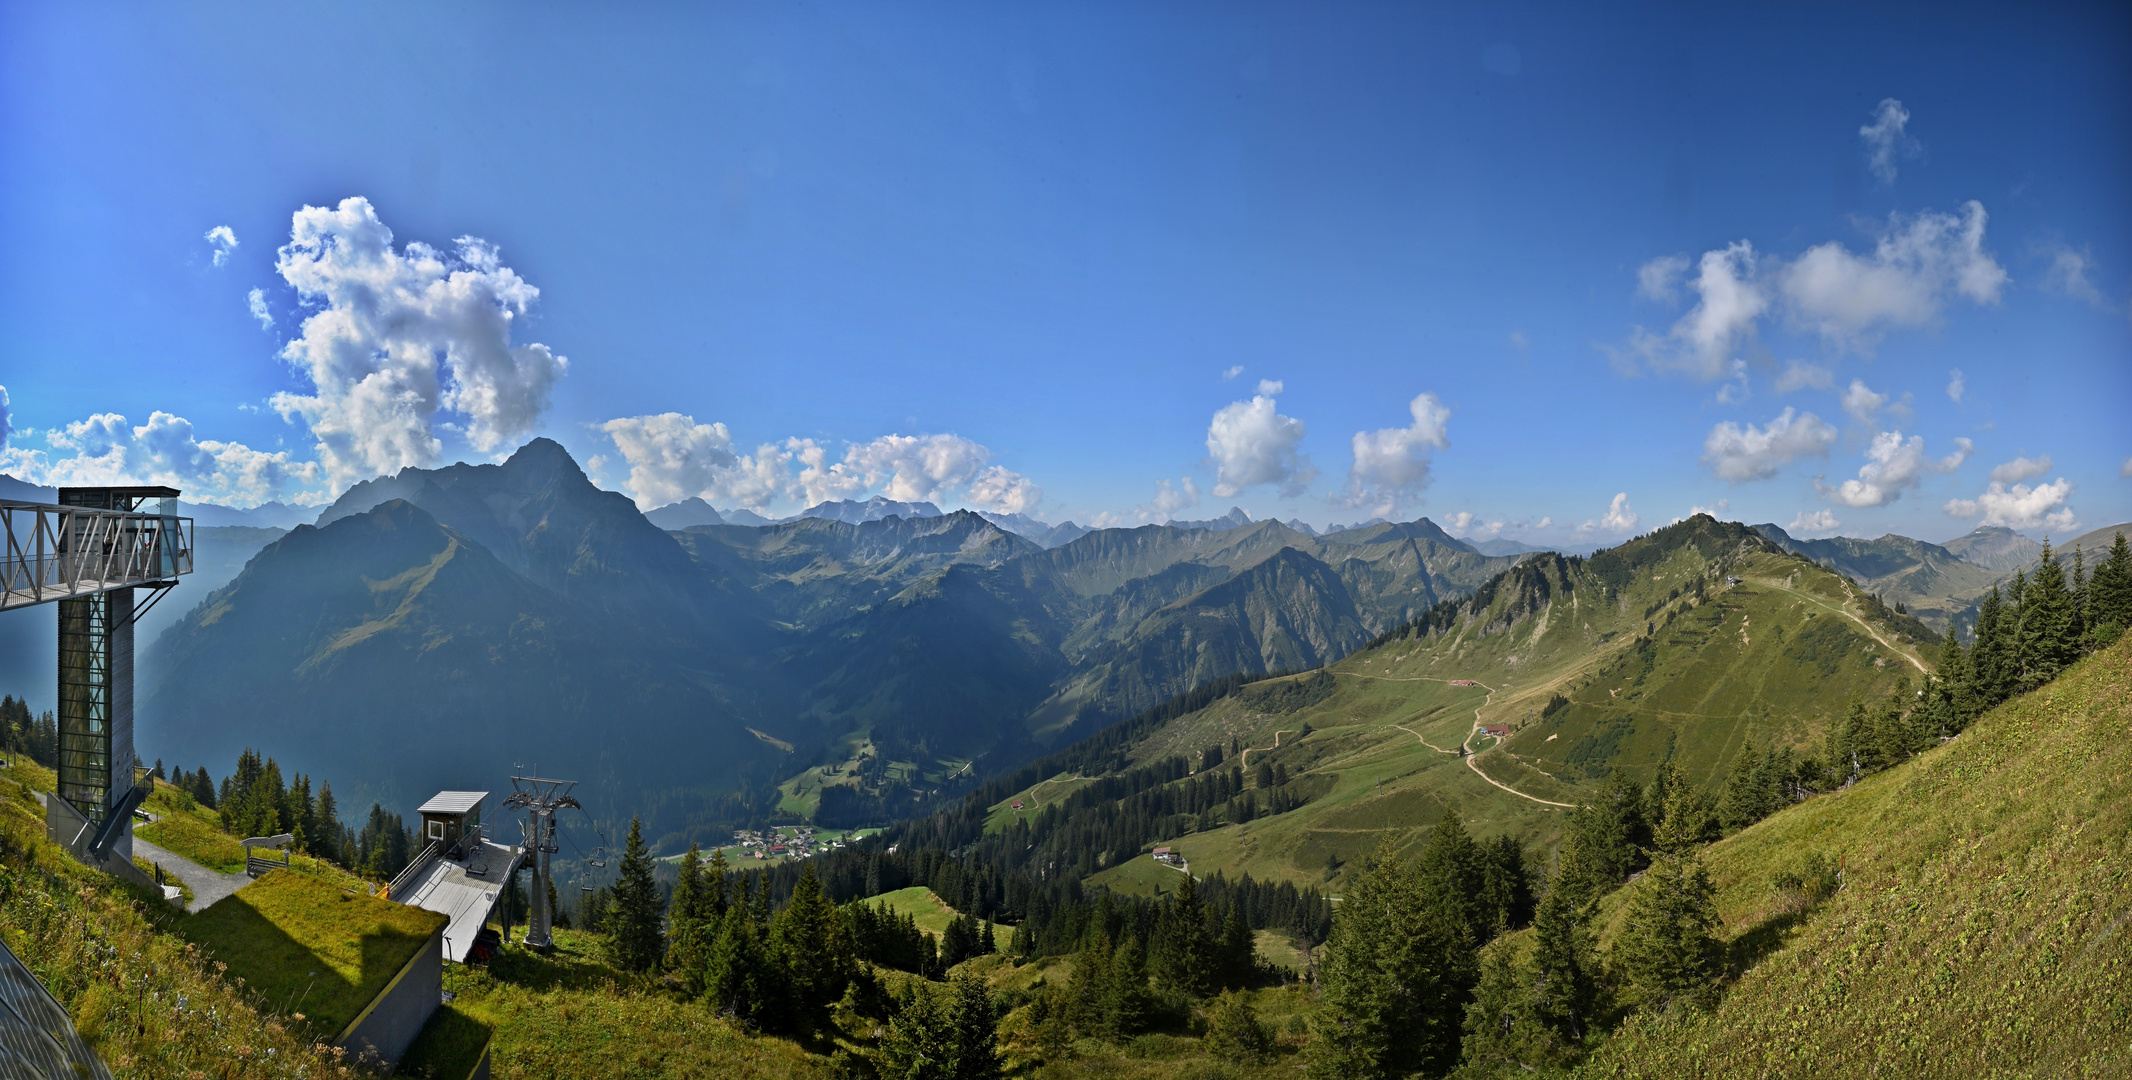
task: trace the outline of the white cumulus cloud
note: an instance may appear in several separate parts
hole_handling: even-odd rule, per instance
[[[209,230],[204,237],[213,250],[211,256],[212,265],[218,268],[224,266],[239,243],[234,231],[228,225],[220,225]]]
[[[1980,202],[1965,202],[1960,215],[1926,212],[1908,218],[1896,213],[1870,254],[1854,254],[1840,242],[1832,241],[1813,247],[1783,269],[1778,281],[1794,323],[1818,333],[1833,346],[1870,349],[1882,325],[1917,326],[1935,319],[1951,293],[1981,305],[1995,304],[2009,279],[2007,272],[1983,247],[1987,215]]]
[[[2120,468],[2120,478],[2132,478],[2132,457],[2128,457],[2122,464]]]
[[[1284,392],[1284,382],[1280,380],[1262,379],[1257,385],[1257,393],[1264,396],[1275,397]]]
[[[1775,477],[1784,466],[1805,456],[1825,456],[1838,438],[1838,431],[1811,412],[1802,414],[1789,406],[1763,428],[1726,421],[1715,425],[1707,436],[1701,461],[1720,479],[1736,484]]]
[[[316,463],[291,461],[288,453],[257,451],[239,443],[196,439],[192,423],[181,417],[156,410],[145,425],[135,426],[116,413],[98,414],[45,432],[46,441],[55,453],[9,448],[0,452],[0,467],[31,483],[59,486],[165,485],[181,489],[191,501],[251,505],[288,495],[291,487],[315,483],[320,476]],[[291,495],[298,502],[317,501],[318,492]]]
[[[1284,497],[1298,494],[1318,475],[1299,449],[1306,430],[1303,421],[1277,413],[1275,398],[1262,393],[1247,401],[1234,402],[1213,414],[1205,441],[1217,475],[1213,493],[1220,498],[1230,498],[1253,486],[1276,484]]]
[[[1847,413],[1861,424],[1872,424],[1880,411],[1888,402],[1889,396],[1871,391],[1862,380],[1854,378],[1841,399],[1842,406]]]
[[[2028,480],[2048,472],[2052,467],[2052,459],[2047,455],[2041,455],[2035,459],[2019,456],[2010,461],[1994,467],[1989,474],[1990,480],[2003,483],[2015,483]]]
[[[1897,162],[1898,158],[1914,156],[1920,149],[1915,139],[1906,134],[1905,127],[1911,115],[1898,99],[1886,98],[1875,109],[1873,122],[1860,128],[1859,134],[1865,144],[1869,169],[1885,184],[1892,184],[1897,176]]]
[[[1450,410],[1432,393],[1423,392],[1411,400],[1408,407],[1412,421],[1407,427],[1355,433],[1351,441],[1354,462],[1351,466],[1349,502],[1355,506],[1366,502],[1395,503],[1424,489],[1430,481],[1430,452],[1448,446],[1448,421]]]
[[[631,471],[624,487],[644,509],[695,497],[717,504],[746,506],[760,511],[783,499],[804,506],[875,493],[900,501],[944,501],[957,496],[967,505],[1002,513],[1027,513],[1042,501],[1042,490],[1018,473],[990,463],[990,451],[974,441],[955,434],[889,435],[847,446],[841,459],[816,440],[799,438],[759,445],[753,453],[737,453],[724,423],[700,423],[684,413],[615,418],[597,426],[611,437]]]
[[[248,313],[260,323],[262,330],[271,330],[275,320],[266,302],[263,289],[253,288],[247,294]]]
[[[1830,535],[1842,525],[1830,510],[1824,508],[1810,512],[1801,511],[1786,528],[1787,533],[1812,537]]]
[[[1589,520],[1578,526],[1576,531],[1580,534],[1624,534],[1633,529],[1639,521],[1639,517],[1632,507],[1625,491],[1613,497],[1607,510],[1600,518]]]
[[[1153,512],[1144,516],[1160,515],[1165,518],[1173,517],[1177,512],[1199,504],[1201,493],[1196,483],[1189,477],[1183,477],[1175,486],[1166,478],[1158,482],[1156,494],[1146,509]]]
[[[1245,369],[1242,365],[1233,365],[1225,370],[1221,376],[1224,381],[1231,380],[1242,374]]]
[[[642,507],[648,510],[722,488],[721,479],[736,463],[729,431],[723,423],[700,424],[687,414],[671,413],[612,419],[598,426],[611,437],[631,470],[626,486]]]
[[[1949,373],[1949,380],[1945,391],[1949,399],[1959,404],[1966,391],[1966,383],[1964,373],[1959,369],[1951,369]]]
[[[1617,363],[1630,363],[1639,358],[1655,369],[1680,371],[1706,379],[1722,377],[1736,349],[1753,333],[1757,319],[1768,309],[1770,298],[1756,281],[1756,254],[1750,242],[1741,240],[1723,249],[1706,252],[1699,260],[1696,276],[1687,283],[1699,296],[1698,302],[1662,336],[1636,326],[1627,349],[1615,353]],[[1673,293],[1671,282],[1685,266],[1685,258],[1671,257],[1647,263],[1639,273],[1639,292],[1651,297]]]
[[[2068,480],[2061,478],[2049,483],[2033,486],[2017,483],[2009,485],[1994,479],[1976,499],[1956,499],[1948,501],[1943,508],[1948,515],[1959,518],[1981,518],[1979,525],[2024,529],[2044,526],[2061,533],[2070,531],[2078,525],[2073,510],[2064,504],[2074,488]]]
[[[6,449],[13,430],[11,423],[10,400],[5,386],[0,384],[0,450]]]
[[[1881,432],[1874,436],[1865,453],[1867,463],[1860,468],[1858,477],[1834,486],[1823,484],[1817,477],[1816,484],[1824,498],[1839,504],[1856,508],[1881,506],[1897,501],[1907,489],[1918,487],[1926,473],[1949,473],[1964,463],[1974,446],[1967,438],[1955,438],[1956,451],[1944,458],[1934,459],[1927,456],[1923,436],[1912,436],[1906,440],[1898,430]]]
[[[1042,490],[1024,476],[994,464],[982,470],[970,480],[964,494],[965,500],[972,505],[1002,514],[1022,514],[1033,510],[1043,499]]]
[[[538,298],[538,290],[501,262],[493,245],[463,236],[448,255],[416,241],[395,250],[392,235],[366,199],[354,196],[331,208],[306,206],[293,215],[291,241],[278,251],[277,271],[315,311],[280,354],[313,382],[313,394],[278,393],[271,401],[284,417],[303,416],[317,441],[320,462],[335,487],[404,467],[433,465],[442,449],[433,429],[441,417],[463,429],[470,445],[484,453],[530,434],[547,408],[552,389],[568,362],[543,344],[512,345],[511,326]]]

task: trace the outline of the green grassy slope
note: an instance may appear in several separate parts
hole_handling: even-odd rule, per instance
[[[1509,834],[1544,847],[1558,835],[1561,815],[1619,765],[1646,779],[1670,753],[1697,783],[1713,788],[1746,745],[1818,751],[1825,728],[1856,700],[1885,698],[1907,678],[1914,686],[1927,667],[1908,622],[1877,617],[1844,578],[1779,550],[1746,528],[1698,517],[1584,561],[1535,556],[1481,591],[1421,636],[1393,637],[1330,666],[1338,685],[1332,696],[1291,713],[1255,709],[1249,695],[1230,696],[1160,727],[1132,748],[1136,764],[1218,745],[1239,747],[1247,777],[1261,760],[1281,763],[1310,801],[1297,811],[1175,837],[1195,871],[1323,883],[1391,836],[1396,844],[1412,843],[1447,810],[1455,810],[1481,835]],[[1512,728],[1500,742],[1477,734],[1482,724]],[[1121,888],[1134,888],[1135,874],[1105,871]]]
[[[448,920],[443,914],[385,901],[291,869],[273,871],[180,923],[178,930],[208,958],[227,963],[229,977],[240,979],[265,1000],[306,1018],[299,1023],[318,1040],[331,1042]]]
[[[1632,1019],[1585,1067],[1597,1076],[1888,1076],[1892,1077],[2123,1076],[2132,1056],[2132,749],[2132,639],[2083,662],[2045,688],[1995,709],[1954,740],[1906,764],[1773,816],[1705,851],[1741,976],[1714,1013],[1689,1019]],[[1818,852],[1843,859],[1845,884],[1820,910],[1788,915],[1771,887],[1772,876]]]
[[[456,1000],[437,1013],[397,1072],[397,1076],[463,1078],[490,1032],[491,1075],[499,1080],[544,1080],[551,1077],[630,1079],[648,1078],[829,1078],[839,1075],[826,1058],[810,1054],[788,1039],[754,1036],[698,1003],[685,1002],[654,980],[617,971],[598,959],[598,936],[557,929],[554,952],[545,956],[513,948],[484,968],[451,967],[447,979]]]
[[[18,760],[0,779],[0,937],[69,1012],[86,1042],[120,1078],[160,1078],[210,1075],[238,1080],[268,1080],[295,1075],[332,1076],[336,1059],[318,1049],[305,1031],[251,989],[231,982],[173,928],[188,918],[143,889],[81,866],[44,838],[43,812],[31,792],[49,783],[50,772]]]

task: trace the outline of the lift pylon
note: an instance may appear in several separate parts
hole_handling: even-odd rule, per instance
[[[552,913],[547,900],[551,878],[550,856],[558,850],[553,812],[563,808],[581,809],[580,803],[569,794],[577,781],[514,776],[510,780],[515,791],[503,801],[504,808],[528,811],[528,820],[520,827],[534,872],[524,945],[544,952],[552,947]]]

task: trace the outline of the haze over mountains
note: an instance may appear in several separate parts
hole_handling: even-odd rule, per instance
[[[400,799],[465,782],[466,759],[569,763],[585,779],[643,789],[666,831],[740,814],[733,792],[769,798],[773,784],[818,766],[846,775],[826,812],[867,819],[906,809],[1203,684],[1237,673],[1309,669],[1338,659],[1443,600],[1463,597],[1533,552],[1514,541],[1460,541],[1427,519],[1325,531],[1244,515],[1106,530],[881,499],[824,503],[779,523],[691,500],[642,513],[625,496],[596,488],[558,444],[536,439],[502,464],[415,469],[357,484],[294,531],[249,525],[198,526],[196,574],[142,622],[143,753],[191,763],[228,761],[245,745],[267,746],[299,766],[372,779],[354,798]],[[2032,559],[2039,545],[2007,530],[1981,530],[1943,546],[1897,537],[1800,541],[1767,524],[1760,536],[1843,574],[1938,629],[1959,621],[1983,591]],[[34,692],[52,682],[49,620],[13,618],[0,629],[19,641],[1,675]]]
[[[273,746],[285,759],[377,781],[362,797],[400,798],[451,784],[476,762],[568,763],[575,776],[641,790],[672,827],[700,816],[716,794],[759,788],[816,763],[850,756],[903,764],[860,795],[866,801],[922,798],[975,758],[1007,764],[1208,680],[1242,670],[1310,667],[1334,658],[1445,597],[1464,595],[1513,561],[1478,554],[1426,521],[1377,525],[1314,538],[1267,520],[1220,530],[1155,525],[1097,532],[1048,549],[973,512],[845,521],[816,516],[760,527],[712,524],[662,531],[623,496],[596,488],[557,444],[536,439],[503,463],[408,471],[354,486],[318,518],[266,544],[231,582],[195,604],[142,658],[144,752],[177,760],[224,761],[246,745]]]

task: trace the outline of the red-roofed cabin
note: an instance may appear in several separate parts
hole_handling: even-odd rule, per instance
[[[1484,725],[1481,730],[1484,735],[1497,738],[1506,738],[1510,733],[1510,728],[1503,724]]]

